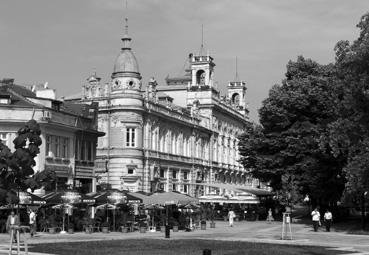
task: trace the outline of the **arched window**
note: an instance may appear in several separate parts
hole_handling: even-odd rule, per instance
[[[236,105],[239,105],[240,103],[240,95],[237,93],[236,93],[232,95],[232,103]]]
[[[196,80],[198,85],[205,85],[205,71],[203,70],[199,70],[196,75]]]

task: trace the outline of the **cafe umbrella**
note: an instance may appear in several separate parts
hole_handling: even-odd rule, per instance
[[[66,191],[62,191],[52,192],[47,194],[43,197],[46,201],[47,206],[48,205],[52,205],[53,210],[54,209],[59,209],[63,210],[63,217],[62,229],[61,233],[66,233],[65,230],[65,212],[64,210],[68,210],[69,213],[74,207],[73,205],[81,204],[83,203],[88,204],[92,204],[96,201],[94,199],[80,193],[74,190],[64,190]],[[69,222],[69,218],[68,216],[68,220]]]
[[[132,203],[141,203],[142,201],[143,200],[127,192],[122,191],[115,189],[109,189],[111,190],[106,190],[95,193],[91,193],[87,195],[95,200],[96,209],[105,209],[106,211],[106,222],[110,221],[109,220],[109,215],[108,210],[112,210],[113,214],[113,226],[115,226],[115,211],[117,207],[118,206],[123,204]]]

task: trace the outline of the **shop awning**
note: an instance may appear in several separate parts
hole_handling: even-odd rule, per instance
[[[166,205],[170,204],[183,205],[190,203],[198,203],[199,201],[197,198],[189,196],[188,195],[176,192],[160,192],[156,193],[153,193],[153,194],[149,196],[147,203],[150,204]]]
[[[218,183],[194,183],[194,185],[206,186],[211,187],[233,191],[237,193],[245,192],[256,196],[269,196],[273,195],[273,193],[269,191],[261,189],[253,188],[241,185],[232,184]]]
[[[47,194],[42,197],[42,198],[47,201],[45,202],[50,205],[67,204],[91,204],[96,203],[94,199],[84,194],[82,194],[74,190],[64,190],[66,191],[62,191],[52,192]]]
[[[217,203],[222,204],[226,203],[233,204],[259,204],[260,202],[258,198],[254,196],[236,196],[230,197],[215,195],[206,195],[208,196],[203,196],[199,198],[200,203]]]
[[[110,204],[114,205],[130,203],[133,204],[138,203],[142,203],[142,199],[137,196],[133,193],[130,193],[123,191],[112,189],[110,190],[102,191],[95,193],[89,193],[88,196],[96,202],[94,203],[98,205],[105,204]]]

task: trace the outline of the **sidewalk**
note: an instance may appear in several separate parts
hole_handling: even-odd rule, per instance
[[[229,227],[227,222],[217,221],[215,229],[209,228],[209,223],[206,230],[196,230],[192,232],[184,232],[182,231],[170,233],[170,239],[205,239],[231,241],[238,241],[257,242],[282,244],[303,245],[322,246],[349,251],[357,251],[357,254],[369,254],[369,236],[365,235],[353,235],[340,232],[335,232],[334,229],[330,232],[324,232],[322,227],[319,232],[313,232],[312,227],[302,224],[292,224],[292,230],[293,240],[281,240],[282,224],[279,222],[274,222],[270,224],[261,221],[255,222],[250,222],[246,221],[236,222],[234,227]],[[141,233],[137,232],[129,233],[112,232],[108,234],[98,233],[87,234],[83,233],[67,234],[58,234],[38,233],[36,237],[30,238],[28,242],[32,247],[32,244],[43,243],[68,242],[97,241],[102,240],[120,240],[148,238],[155,239],[165,239],[165,234],[161,232],[151,232]],[[7,251],[9,239],[9,235],[5,234],[0,234],[0,254],[4,254],[4,249]]]

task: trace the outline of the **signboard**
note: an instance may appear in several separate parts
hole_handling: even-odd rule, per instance
[[[78,192],[70,191],[66,191],[61,197],[63,201],[63,203],[68,204],[73,204],[80,203],[81,201],[81,196]]]
[[[123,193],[117,192],[113,192],[108,196],[107,197],[110,204],[122,204],[126,203],[127,199],[127,198]]]
[[[37,196],[30,194],[27,192],[19,192],[19,204],[31,205],[32,204],[40,204],[38,205],[44,204],[47,202],[42,199],[37,197]]]
[[[30,195],[28,193],[24,192],[19,192],[19,204],[30,204],[32,203],[32,199]]]

